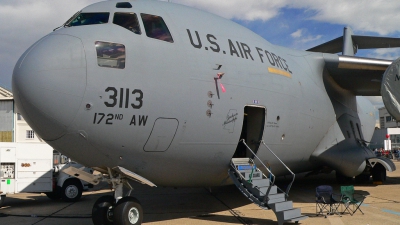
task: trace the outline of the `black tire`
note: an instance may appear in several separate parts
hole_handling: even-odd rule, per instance
[[[92,221],[94,225],[112,225],[113,223],[113,215],[114,197],[109,195],[105,196],[103,196],[98,199],[97,200],[94,204],[92,210]]]
[[[117,203],[114,209],[114,223],[120,225],[138,225],[142,224],[143,216],[143,210],[141,206],[139,201],[135,198],[131,197],[125,197],[120,200]]]
[[[65,201],[68,202],[75,202],[79,200],[81,198],[82,194],[82,186],[81,182],[77,179],[69,179],[65,181],[61,189],[60,194],[61,198]]]
[[[0,204],[0,208],[3,206],[5,201],[6,195],[1,195]]]
[[[58,190],[54,190],[53,192],[47,192],[45,193],[47,197],[51,199],[52,200],[56,200],[60,199],[60,194]]]
[[[372,172],[372,177],[374,182],[382,182],[386,180],[386,170],[383,165],[379,164],[377,164],[373,167]]]

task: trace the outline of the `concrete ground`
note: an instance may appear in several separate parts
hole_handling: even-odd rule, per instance
[[[144,211],[144,225],[177,224],[277,224],[275,214],[270,210],[263,210],[250,202],[233,186],[213,188],[165,188],[161,187],[153,188],[134,183],[134,196],[141,201]],[[352,216],[346,213],[342,216],[334,215],[326,217],[315,215],[315,187],[324,184],[330,185],[334,187],[335,192],[340,193],[340,185],[336,184],[334,172],[328,175],[322,174],[305,178],[301,175],[297,177],[290,193],[289,199],[294,201],[294,207],[300,208],[303,214],[310,217],[299,224],[354,224],[375,225],[400,224],[400,162],[394,161],[398,170],[388,174],[387,181],[382,185],[373,185],[372,181],[368,184],[355,184],[356,191],[367,196],[361,208],[365,215],[358,212]],[[0,224],[31,225],[35,224],[39,225],[54,224],[60,225],[79,224],[92,224],[91,217],[92,207],[97,198],[103,195],[110,194],[107,184],[102,184],[83,194],[81,201],[74,203],[68,203],[50,200],[43,194],[32,194],[26,193],[7,196],[5,206],[0,209]],[[277,180],[278,184],[287,184],[290,178]]]

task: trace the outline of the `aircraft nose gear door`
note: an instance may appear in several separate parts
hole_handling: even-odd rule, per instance
[[[244,116],[242,130],[240,140],[244,139],[250,148],[254,150],[256,154],[263,136],[265,120],[266,120],[266,108],[261,106],[245,106],[244,111]],[[249,152],[243,142],[239,142],[233,158],[252,158],[254,157],[251,152]]]

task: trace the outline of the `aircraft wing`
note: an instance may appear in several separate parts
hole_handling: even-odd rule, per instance
[[[332,40],[307,50],[312,52],[331,53],[329,54],[323,54],[328,72],[337,83],[339,86],[352,92],[356,95],[373,96],[381,95],[381,86],[383,75],[387,68],[392,64],[393,60],[385,60],[366,58],[354,57],[358,49],[387,48],[400,47],[400,38],[366,36],[354,35],[352,30],[349,26],[344,28],[343,36]],[[338,53],[342,51],[342,55],[331,54],[333,53]]]
[[[400,47],[399,38],[383,37],[365,36],[355,35],[351,35],[352,42],[356,45],[357,49],[362,49],[383,48],[387,48]],[[314,47],[307,50],[308,51],[314,52],[335,53],[342,52],[344,43],[344,37],[339,37],[330,41]]]
[[[392,60],[385,60],[377,59],[363,58],[352,56],[346,56],[330,54],[323,54],[326,65],[326,68],[334,80],[343,88],[348,90],[352,92],[356,95],[371,96],[380,96],[381,84],[382,78],[384,73],[387,68],[392,62]]]

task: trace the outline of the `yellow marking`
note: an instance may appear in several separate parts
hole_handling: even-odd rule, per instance
[[[269,67],[268,66],[268,70],[271,74],[272,73],[284,76],[291,78],[291,74],[288,72],[280,69]]]

